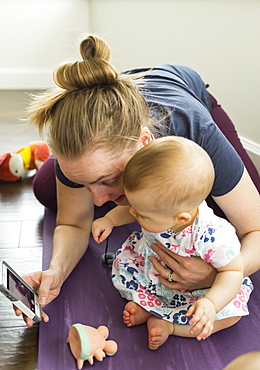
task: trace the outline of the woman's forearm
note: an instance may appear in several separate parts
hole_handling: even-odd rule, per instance
[[[50,262],[49,269],[57,271],[59,273],[62,283],[63,283],[83,256],[87,249],[89,240],[89,232],[86,230],[78,228],[74,226],[66,225],[60,225],[56,227],[54,234],[53,243],[52,257]]]
[[[84,254],[88,246],[90,231],[91,233],[91,227],[94,216],[94,206],[91,193],[85,188],[75,189],[67,187],[59,181],[57,181],[57,192],[58,210],[56,222],[57,226],[54,232],[53,240],[52,257],[48,268],[57,272],[60,278],[61,285],[64,282]]]
[[[253,231],[255,232],[251,232],[242,238],[241,243],[241,252],[243,261],[244,269],[244,277],[249,276],[260,269],[260,231]]]
[[[248,276],[260,269],[260,199],[259,194],[252,182],[246,170],[245,171],[240,181],[232,191],[222,196],[213,198],[226,215],[228,219],[235,228],[241,243],[241,251],[244,269],[244,276]]]

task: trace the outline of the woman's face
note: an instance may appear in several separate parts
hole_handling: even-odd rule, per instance
[[[94,203],[95,205],[100,206],[108,201],[112,201],[119,205],[128,205],[128,202],[124,193],[123,184],[123,172],[126,165],[133,155],[134,151],[127,151],[117,154],[113,153],[113,155],[104,149],[98,149],[94,151],[88,152],[79,159],[74,160],[70,160],[59,157],[58,160],[62,171],[69,180],[76,183],[84,185],[92,194]],[[139,149],[137,146],[136,151]]]

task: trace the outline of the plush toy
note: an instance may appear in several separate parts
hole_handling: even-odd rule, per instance
[[[92,365],[94,361],[92,360],[94,356],[98,361],[102,361],[106,355],[110,356],[116,353],[118,348],[117,343],[111,340],[106,340],[109,334],[109,329],[105,326],[100,326],[96,329],[93,327],[80,324],[75,324],[70,327],[68,335],[66,342],[69,343],[72,354],[77,359],[77,363],[78,369],[82,369],[85,359]]]
[[[15,182],[21,179],[25,175],[27,171],[34,169],[38,170],[44,162],[50,155],[50,151],[48,146],[45,142],[41,141],[36,141],[28,144],[28,146],[21,148],[17,152],[13,151],[0,155],[0,180],[11,182]]]

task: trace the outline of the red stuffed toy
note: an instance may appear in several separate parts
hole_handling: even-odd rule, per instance
[[[32,142],[27,146],[18,150],[17,152],[13,151],[0,155],[0,180],[8,182],[15,182],[21,179],[25,175],[27,171],[35,169],[38,170],[44,162],[51,154],[48,145],[44,142],[40,141]]]

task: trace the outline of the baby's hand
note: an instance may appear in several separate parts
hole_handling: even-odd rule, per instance
[[[105,216],[105,217],[100,218],[95,220],[92,224],[92,232],[94,240],[98,243],[100,243],[104,241],[110,234],[111,233],[114,226],[114,225],[111,219],[110,218]]]
[[[211,335],[213,331],[214,326],[214,322],[216,315],[216,310],[214,305],[209,299],[205,298],[200,299],[193,304],[189,309],[185,317],[189,317],[193,316],[189,322],[189,324],[194,326],[190,329],[190,334],[195,334],[197,339],[198,340],[205,339]]]

